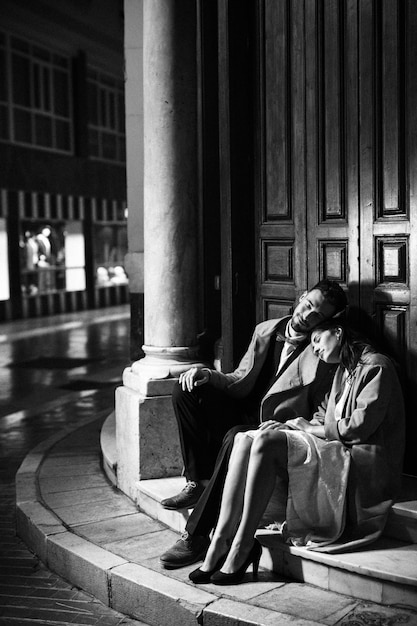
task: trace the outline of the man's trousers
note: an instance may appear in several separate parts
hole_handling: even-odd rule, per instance
[[[177,421],[184,466],[184,473],[187,479],[193,481],[208,480],[212,475],[215,467],[216,459],[226,433],[234,426],[254,422],[253,417],[248,417],[247,402],[230,397],[223,391],[213,388],[209,383],[194,388],[191,392],[183,391],[179,383],[174,386],[172,397],[174,410]]]

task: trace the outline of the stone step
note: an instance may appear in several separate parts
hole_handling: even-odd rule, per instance
[[[100,435],[100,443],[103,465],[103,469],[110,482],[115,486],[117,482],[116,474],[117,462],[116,439],[116,433],[115,412],[113,411],[106,419],[103,425]]]
[[[161,500],[178,492],[184,487],[184,480],[181,476],[162,479],[141,481],[138,493],[138,502],[143,510],[175,530],[181,533],[189,514],[186,510],[178,513],[167,511],[158,505]],[[407,542],[417,543],[417,478],[409,475],[404,475],[401,493],[391,512],[384,532],[385,536]],[[103,461],[103,468],[111,483],[116,485],[117,463],[115,424],[114,412],[112,412],[105,421],[101,434],[101,446]]]
[[[210,584],[196,586],[187,577],[196,564],[177,570],[163,570],[158,557],[179,537],[177,533],[140,512],[132,501],[112,487],[103,475],[98,456],[99,446],[98,434],[102,421],[95,418],[77,423],[38,445],[23,461],[16,478],[17,516],[17,532],[51,570],[94,596],[96,608],[102,602],[127,616],[119,623],[128,624],[131,618],[155,626],[269,626],[327,626],[331,624],[400,623],[416,626],[415,611],[411,608],[383,606],[379,603],[365,603],[360,599],[292,581],[262,569],[254,581],[250,567],[241,585],[221,587]],[[91,623],[92,617],[86,610],[85,623]]]
[[[415,543],[417,543],[417,478],[409,475],[403,475],[402,488],[398,500],[393,507],[390,513],[384,533],[385,536]]]
[[[388,535],[363,550],[345,554],[331,555],[313,552],[306,549],[286,545],[281,541],[279,533],[260,529],[256,535],[264,548],[261,563],[262,567],[293,579],[309,583],[328,590],[344,593],[367,600],[390,604],[406,604],[417,608],[417,542],[415,541],[417,524],[416,500],[408,499],[417,481],[414,477],[406,477],[404,491],[393,511],[388,528]],[[182,532],[191,510],[172,511],[166,510],[160,504],[161,500],[180,491],[184,485],[184,478],[180,477],[140,481],[138,489],[137,503],[142,511],[176,531]],[[402,538],[410,536],[415,540]]]
[[[23,461],[16,478],[17,532],[50,569],[119,612],[154,626],[272,626],[327,626],[331,624],[402,623],[417,626],[415,604],[410,607],[383,605],[376,593],[377,603],[367,602],[357,598],[279,576],[271,572],[269,549],[264,549],[263,560],[270,569],[261,569],[255,581],[249,569],[241,585],[221,587],[212,584],[196,586],[187,577],[196,564],[176,570],[164,570],[159,561],[160,554],[171,546],[178,537],[178,533],[138,511],[135,503],[112,487],[103,475],[99,455],[99,433],[103,420],[96,417],[82,421],[57,433],[37,446]],[[165,491],[184,484],[181,478],[165,487]],[[398,594],[393,600],[404,598]],[[130,623],[127,617],[122,623]]]
[[[267,551],[267,559],[263,559],[263,565],[278,574],[300,581],[313,584],[322,588],[350,595],[367,600],[390,604],[417,606],[417,544],[383,537],[371,545],[361,550],[338,554],[328,554],[316,552],[300,547],[289,546],[282,542],[280,535],[276,532],[260,529],[255,536]]]
[[[258,537],[264,548],[261,564],[265,568],[297,580],[313,584],[323,588],[353,595],[363,599],[389,604],[397,602],[417,607],[417,478],[405,475],[403,479],[402,491],[390,514],[383,539],[364,550],[348,554],[328,555],[286,545],[282,543],[277,533],[263,530],[258,531]],[[183,531],[191,510],[171,511],[164,509],[160,504],[161,500],[179,492],[184,486],[184,477],[176,477],[139,481],[137,503],[143,512],[179,533]],[[114,415],[107,419],[101,435],[101,443],[106,474],[114,483],[116,479],[116,460]]]
[[[182,532],[190,511],[186,510],[176,511],[169,511],[160,506],[161,500],[179,492],[184,486],[185,482],[183,477],[172,477],[161,479],[155,479],[140,481],[138,488],[137,502],[142,510],[178,532]],[[417,543],[417,478],[405,475],[403,479],[403,488],[397,502],[392,508],[384,533],[386,537],[406,542]]]

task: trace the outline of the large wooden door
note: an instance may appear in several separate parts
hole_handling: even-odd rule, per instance
[[[416,337],[417,329],[417,141],[417,3],[409,0],[259,0],[258,7],[257,171],[257,320],[279,316],[290,311],[295,298],[321,278],[331,278],[340,282],[347,291],[351,303],[358,304],[371,314],[396,347],[408,375],[408,449],[406,470],[417,475],[417,467],[413,450],[417,435],[415,410],[417,395]]]

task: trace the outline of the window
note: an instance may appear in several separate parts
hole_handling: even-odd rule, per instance
[[[72,127],[70,60],[16,37],[0,33],[0,75],[7,78],[0,83],[0,139],[22,144],[68,153],[73,151]],[[8,85],[12,86],[9,90]]]
[[[68,289],[67,282],[67,266],[72,269],[71,259],[68,259],[67,224],[63,222],[50,222],[33,220],[21,221],[20,248],[21,281],[23,294],[29,296],[54,292]],[[84,260],[83,254],[78,256],[78,265],[83,267]],[[83,285],[80,289],[85,289],[85,280]]]
[[[89,153],[92,158],[108,161],[125,163],[125,137],[124,114],[124,89],[123,82],[97,72],[90,70],[88,74],[88,103],[89,135]]]
[[[96,277],[96,285],[99,287],[105,287],[120,284],[127,284],[128,280],[124,268],[124,262],[127,251],[127,230],[126,225],[116,224],[96,224],[94,226],[94,254]]]

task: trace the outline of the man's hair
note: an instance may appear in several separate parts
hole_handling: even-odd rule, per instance
[[[309,291],[316,289],[320,290],[327,302],[328,302],[335,307],[337,313],[345,310],[348,304],[346,295],[344,291],[338,283],[334,281],[327,279],[323,279],[313,286]]]

